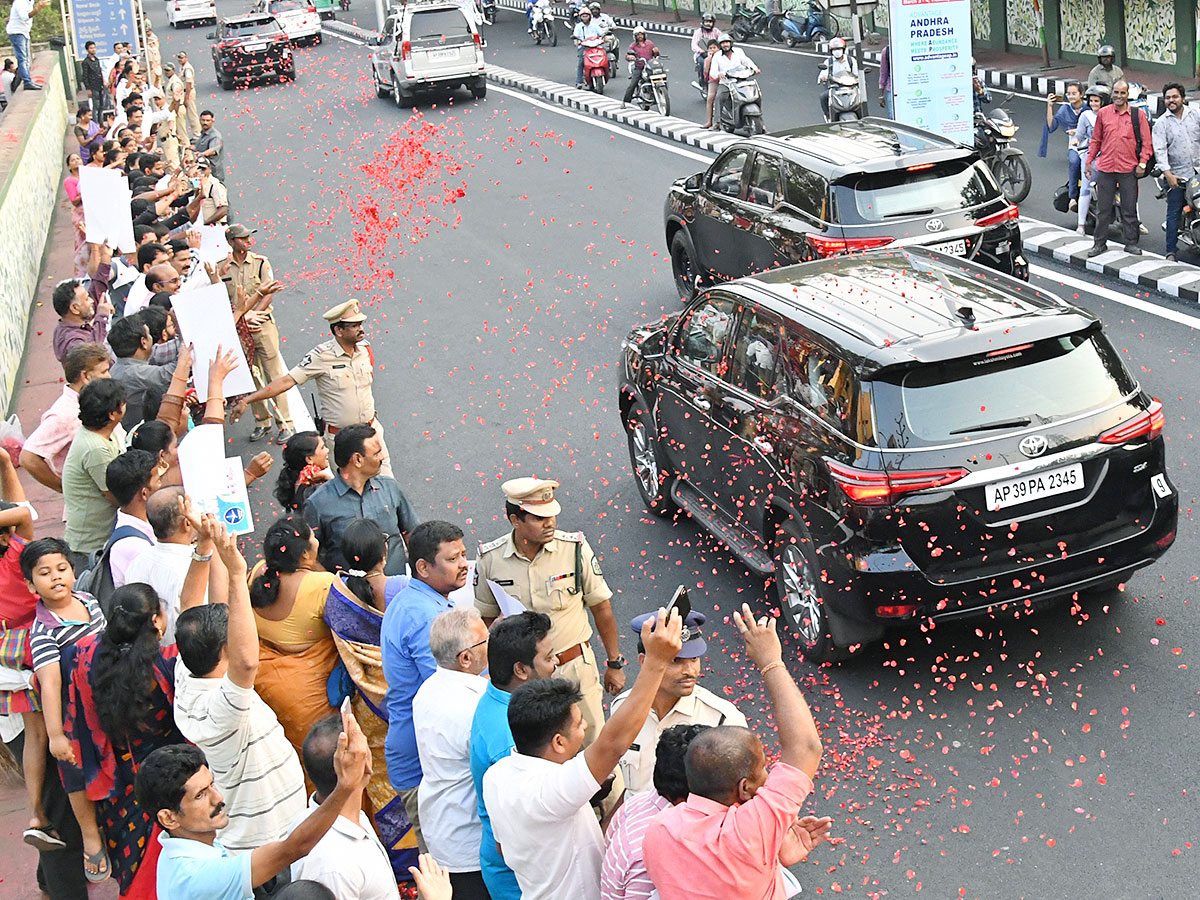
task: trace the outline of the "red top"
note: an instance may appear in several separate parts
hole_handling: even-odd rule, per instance
[[[27,542],[14,533],[10,538],[9,547],[0,560],[0,630],[9,630],[29,627],[33,623],[38,596],[29,591],[19,565],[19,558]]]
[[[1087,165],[1091,165],[1098,155],[1096,169],[1109,173],[1130,173],[1140,164],[1145,164],[1153,151],[1152,134],[1145,113],[1139,110],[1137,114],[1142,137],[1142,153],[1138,157],[1131,115],[1132,107],[1126,105],[1124,112],[1119,112],[1115,106],[1111,105],[1103,108],[1098,112],[1088,150]]]

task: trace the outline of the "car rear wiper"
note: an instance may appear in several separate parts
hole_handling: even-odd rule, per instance
[[[1015,417],[1010,419],[1000,420],[974,425],[954,430],[949,432],[950,435],[955,435],[979,431],[994,430],[998,430],[1017,427],[1022,427],[1030,425],[1033,420],[1029,417]]]
[[[927,209],[920,209],[887,214],[881,217],[887,219],[891,218],[928,215],[933,213],[934,209],[931,208]]]

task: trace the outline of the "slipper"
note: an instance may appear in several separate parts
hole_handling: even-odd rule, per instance
[[[84,852],[85,868],[85,877],[89,883],[100,883],[108,879],[111,874],[111,867],[109,857],[104,849],[94,855],[90,855]],[[97,873],[89,872],[86,867],[87,863],[97,868]]]
[[[65,842],[57,835],[52,825],[48,825],[44,827],[33,827],[26,829],[23,833],[23,841],[41,851],[50,852],[66,848]]]

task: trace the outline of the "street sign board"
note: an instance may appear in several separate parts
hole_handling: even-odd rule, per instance
[[[971,0],[889,0],[889,50],[896,120],[940,134],[966,144],[973,144],[974,120],[971,63]]]
[[[86,55],[84,48],[87,41],[92,40],[96,42],[98,56],[102,58],[113,54],[113,44],[117,42],[132,42],[134,55],[140,52],[135,6],[136,0],[68,0],[68,14],[72,27],[75,53],[78,59]]]

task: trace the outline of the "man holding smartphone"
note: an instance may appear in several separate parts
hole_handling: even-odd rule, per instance
[[[622,757],[620,765],[627,792],[631,794],[652,790],[658,740],[661,733],[673,726],[694,724],[709,726],[747,726],[747,719],[733,704],[699,685],[700,661],[708,649],[701,628],[707,619],[703,614],[689,609],[680,609],[683,621],[682,646],[676,657],[667,667],[646,720],[628,751]],[[633,633],[638,637],[639,665],[644,664],[645,649],[640,640],[642,626],[649,621],[654,628],[658,620],[655,612],[634,617],[631,623]],[[626,691],[615,697],[611,712],[616,713],[629,697],[630,691]],[[686,606],[686,590],[681,588]]]

